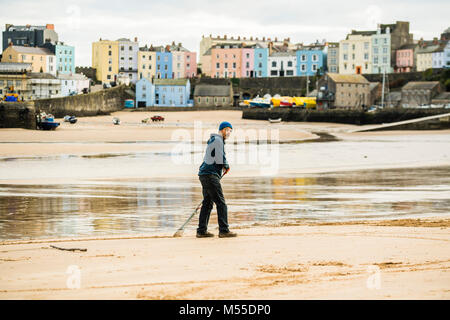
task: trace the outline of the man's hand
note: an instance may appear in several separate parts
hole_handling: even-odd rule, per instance
[[[230,170],[229,166],[228,168],[223,168],[223,172],[222,176],[226,175],[229,171]]]

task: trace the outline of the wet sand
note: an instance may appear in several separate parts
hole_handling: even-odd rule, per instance
[[[4,241],[0,243],[0,299],[450,299],[450,245],[448,211],[433,218],[314,223],[292,219],[283,223],[254,223],[249,226],[236,226],[239,237],[235,239],[195,239],[193,228],[186,230],[184,238],[172,238],[168,229],[158,234],[127,234],[123,232],[117,235],[64,238],[56,234],[55,239]],[[294,178],[301,185],[306,173],[381,168],[410,168],[428,166],[449,166],[449,158],[445,148],[450,130],[348,133],[357,126],[326,123],[290,123],[270,124],[264,121],[241,119],[240,111],[172,112],[149,113],[123,111],[107,116],[80,118],[75,126],[61,121],[61,128],[51,132],[19,129],[0,129],[0,158],[76,155],[90,160],[85,163],[79,159],[39,160],[12,162],[7,159],[0,164],[4,177],[2,184],[13,190],[9,184],[46,184],[49,180],[40,173],[28,180],[29,174],[50,164],[54,167],[46,172],[53,183],[77,185],[93,173],[97,183],[136,181],[150,177],[187,177],[195,175],[198,165],[168,166],[163,171],[150,163],[144,167],[145,158],[133,157],[138,152],[169,152],[174,146],[160,142],[171,141],[174,129],[184,129],[192,134],[195,120],[202,121],[203,129],[214,132],[221,121],[225,120],[245,129],[279,128],[281,142],[305,141],[319,138],[314,132],[327,132],[344,141],[339,145],[302,145],[301,149],[290,145],[282,152],[280,173],[274,177],[274,186],[282,176]],[[304,204],[304,192],[290,192],[291,185],[282,184],[274,189],[274,204],[290,195],[296,204]],[[69,265],[81,269],[81,288],[69,289],[67,285]],[[260,175],[259,169],[249,170],[249,166],[235,166],[227,179]],[[419,206],[408,195],[391,210],[408,212]],[[341,210],[368,212],[366,207],[339,201]],[[102,155],[123,154],[134,154],[125,161],[103,161]],[[167,117],[164,123],[141,124],[141,120],[157,114]],[[399,142],[397,153],[386,154],[384,142]],[[419,203],[432,213],[441,208],[434,208],[432,198]],[[96,208],[84,201],[86,216],[91,220]],[[0,218],[6,219],[22,212],[12,212],[9,204]],[[99,217],[97,228],[111,229],[107,219]],[[81,221],[69,219],[60,225],[68,230]],[[67,248],[84,248],[86,252],[56,250],[49,245]],[[442,140],[428,149],[425,135],[431,141],[437,137]],[[115,224],[120,217],[111,209],[111,222]],[[116,116],[122,120],[121,126],[114,126],[111,119]],[[431,195],[441,195],[447,186],[438,184],[441,189]],[[421,178],[416,192],[425,192]],[[409,137],[420,137],[413,145]],[[76,176],[90,167],[81,179]],[[375,197],[372,205],[375,209],[379,199]],[[296,162],[288,157],[296,152]],[[318,156],[328,161],[317,163]],[[289,210],[292,204],[286,203],[284,210]],[[425,148],[416,154],[417,146]]]
[[[196,239],[192,233],[187,233],[181,238],[163,237],[127,236],[98,239],[54,240],[3,242],[0,246],[0,299],[450,299],[450,239],[448,219],[426,219],[421,222],[415,219],[389,221],[374,223],[326,225],[317,224],[273,227],[257,227],[238,229],[239,237],[232,239],[211,238],[207,239]],[[67,282],[71,274],[66,273],[69,266],[76,266],[80,272],[80,288],[67,288]],[[62,248],[87,248],[87,252],[54,250],[50,245]]]

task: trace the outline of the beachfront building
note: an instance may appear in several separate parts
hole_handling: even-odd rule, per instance
[[[432,53],[432,67],[435,68],[444,68],[446,65],[445,53],[445,49],[449,41],[442,41],[439,43],[439,47],[433,52]]]
[[[54,44],[50,42],[46,42],[46,43],[40,47],[47,49],[55,55],[56,63],[56,74],[75,74],[75,48],[72,46],[66,45],[62,42],[57,42]]]
[[[173,78],[172,67],[173,64],[172,59],[172,55],[170,51],[170,47],[168,46],[166,47],[160,46],[155,48],[156,54],[156,78],[159,79],[171,79]]]
[[[126,38],[121,38],[117,40],[118,44],[118,59],[119,57],[118,66],[119,70],[118,71],[119,75],[125,75],[129,77],[131,83],[136,83],[138,76],[138,57],[139,45],[136,37],[133,42]]]
[[[417,62],[416,61],[416,52],[418,47],[417,44],[406,44],[399,48],[396,52],[396,60],[394,72],[398,73],[411,72],[415,71]]]
[[[9,63],[0,62],[0,99],[4,98],[5,94],[10,93],[13,91],[18,94],[19,100],[27,100],[31,99],[31,87],[28,80],[29,79],[28,75],[32,70],[32,63]]]
[[[54,24],[47,24],[44,26],[35,26],[29,25],[16,26],[12,24],[5,24],[5,30],[2,34],[3,44],[3,51],[7,49],[10,44],[17,46],[21,46],[38,47],[43,45],[48,42],[55,44],[58,40],[58,35],[54,29]]]
[[[174,50],[176,51],[171,51],[172,57],[172,66],[173,78],[185,78],[185,55],[183,51]]]
[[[116,80],[115,78],[119,71],[119,45],[118,41],[102,40],[100,37],[100,40],[92,44],[92,67],[96,69],[96,74],[97,80],[103,83],[108,83]]]
[[[184,52],[185,72],[185,77],[188,78],[192,78],[197,76],[197,53],[195,52],[187,51],[185,52]]]
[[[339,108],[364,108],[368,106],[371,101],[371,86],[369,81],[364,76],[356,74],[347,75],[332,73],[328,73],[319,80],[319,87],[325,87],[328,92],[332,93],[334,99],[330,105]]]
[[[430,104],[433,98],[439,95],[442,91],[439,81],[411,81],[402,87],[401,94],[401,105],[404,107],[416,107],[422,105],[426,105]]]
[[[242,60],[242,44],[229,44],[225,43],[220,45],[214,45],[211,49],[211,76],[217,78],[240,78],[242,74],[241,64]]]
[[[391,66],[391,40],[390,27],[388,26],[382,30],[381,25],[378,26],[376,33],[372,35],[371,39],[372,41],[372,73],[392,73],[393,69]]]
[[[295,76],[297,64],[297,59],[295,51],[277,51],[276,49],[268,56],[268,77],[286,77]]]
[[[331,72],[332,73],[339,73],[339,43],[335,42],[331,43],[327,43],[327,48],[328,46],[327,53],[327,71]]]
[[[31,87],[31,100],[59,97],[61,96],[61,81],[53,75],[46,73],[37,73],[33,72],[28,74],[29,78],[29,83]]]
[[[257,44],[254,49],[254,76],[257,77],[268,77],[268,69],[267,65],[268,57],[268,48]]]
[[[136,82],[136,94],[135,99],[136,103],[136,107],[145,107],[154,106],[155,104],[155,87],[152,82],[152,81],[144,77],[142,78]]]
[[[296,69],[296,76],[311,76],[315,75],[319,72],[323,74],[325,70],[326,66],[326,61],[327,57],[325,51],[325,46],[317,44],[303,46],[305,45],[299,45],[296,51],[296,62],[297,60]]]
[[[244,78],[254,77],[254,47],[252,46],[246,46],[242,48],[241,52],[242,56],[241,57],[241,77]]]
[[[446,45],[444,49],[444,56],[445,64],[445,68],[450,68],[450,41],[447,41]]]
[[[240,36],[236,37],[224,35],[223,37],[219,36],[214,37],[210,34],[209,36],[202,35],[202,39],[200,42],[200,47],[199,58],[203,73],[207,74],[209,67],[211,64],[212,57],[209,56],[208,51],[210,49],[217,45],[220,46],[226,45],[231,46],[249,46],[258,45],[263,48],[267,48],[271,42],[273,46],[281,46],[287,43],[290,49],[294,49],[294,45],[290,42],[290,38],[283,39],[283,40],[276,38],[273,39],[265,37],[260,38],[256,37],[242,37]],[[216,75],[212,72],[211,76],[213,77]]]
[[[219,107],[228,107],[233,106],[233,91],[231,84],[226,85],[199,84],[195,86],[194,95],[194,106],[199,107],[209,107],[214,106]]]
[[[339,74],[365,74],[372,73],[372,41],[371,36],[376,32],[372,31],[357,31],[353,30],[351,34],[347,35],[346,39],[339,42]]]
[[[56,62],[55,55],[51,53],[48,49],[35,47],[18,46],[10,45],[3,53],[1,62],[30,63],[32,64],[32,72],[40,72],[49,73],[56,76]]]
[[[83,88],[89,90],[90,86],[90,79],[82,74],[61,74],[56,77],[60,80],[61,84],[60,96],[67,96],[76,94],[80,94],[83,92]]]
[[[149,80],[153,79],[156,74],[156,51],[154,51],[153,47],[149,47],[148,48],[146,44],[145,47],[141,47],[138,52],[138,79],[141,79],[145,78]]]
[[[189,79],[154,79],[155,93],[155,106],[180,106],[184,107],[187,106],[191,91]]]

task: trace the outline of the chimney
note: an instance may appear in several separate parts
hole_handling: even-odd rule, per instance
[[[263,39],[264,43],[266,39],[264,36]]]
[[[276,36],[275,38],[275,42],[279,41],[278,40]]]
[[[255,40],[258,41],[258,37],[256,37]]]
[[[32,25],[28,24],[27,23],[26,28],[30,28],[31,26]]]
[[[243,37],[244,40],[246,40],[246,37]]]
[[[439,38],[435,37],[433,39],[433,44],[436,45],[438,44],[438,39]]]
[[[175,46],[175,41],[172,41],[172,46]]]
[[[231,40],[234,40],[234,38],[235,37],[231,36]]]
[[[238,40],[240,40],[240,36],[238,36]]]
[[[46,29],[54,30],[54,24],[46,24]]]
[[[134,42],[138,42],[138,38],[136,36],[134,39]]]
[[[271,40],[268,45],[269,53],[269,55],[271,55],[273,50],[273,43]],[[270,41],[270,38],[269,39]]]
[[[179,44],[178,42],[178,46],[181,47],[182,45],[181,41]]]
[[[228,39],[227,38],[227,35],[224,35],[224,40]]]
[[[5,24],[5,30],[8,31],[8,29],[12,26],[14,25],[11,24]]]
[[[253,41],[253,37],[251,35],[250,40]]]

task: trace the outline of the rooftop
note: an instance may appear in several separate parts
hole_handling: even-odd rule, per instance
[[[366,78],[361,75],[357,74],[351,75],[346,75],[334,73],[327,73],[327,76],[331,78],[334,82],[341,83],[345,83],[364,84],[369,84],[369,82]]]
[[[204,84],[200,84],[195,86],[194,96],[220,96],[227,97],[231,95],[231,86],[229,85],[218,85]]]
[[[15,45],[11,46],[10,47],[17,52],[22,53],[34,54],[47,55],[53,55],[53,53],[49,50],[45,48],[36,47],[18,46],[13,46]]]
[[[158,85],[175,86],[185,86],[189,80],[187,79],[154,79],[154,85]]]
[[[19,72],[25,73],[32,70],[32,64],[30,63],[16,63],[0,62],[0,73],[21,73]]]
[[[403,86],[402,89],[403,90],[429,90],[433,89],[437,86],[439,85],[439,81],[410,81],[410,82]]]

